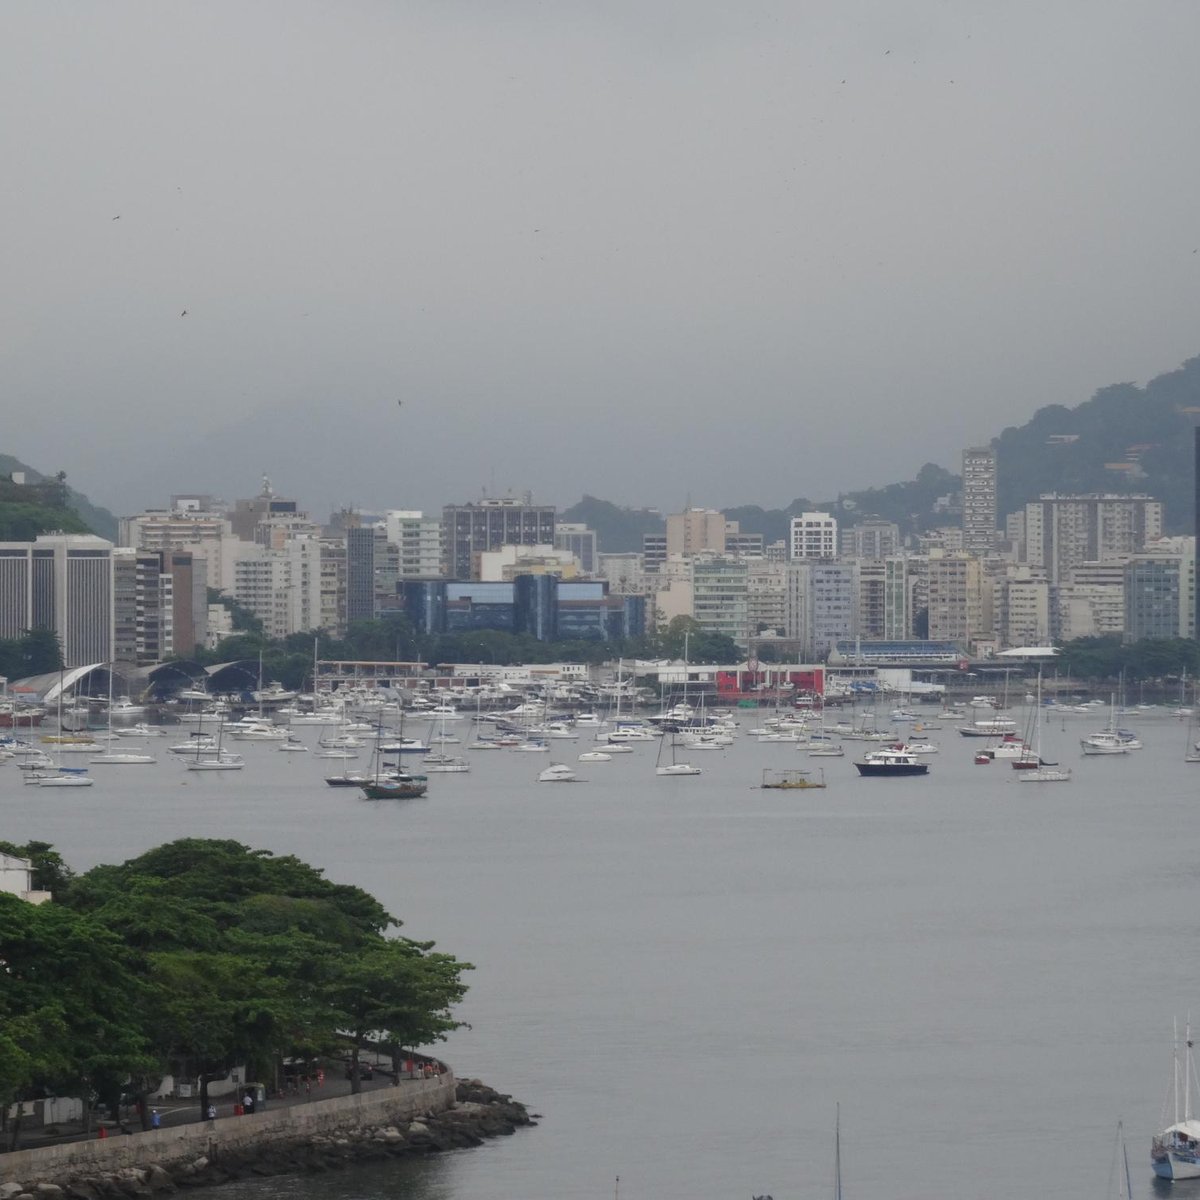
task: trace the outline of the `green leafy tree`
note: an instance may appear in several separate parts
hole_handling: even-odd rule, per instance
[[[394,1069],[402,1046],[425,1045],[443,1038],[460,1024],[453,1016],[450,1008],[462,998],[467,988],[461,979],[462,972],[472,968],[448,955],[432,952],[433,944],[398,938],[377,941],[341,960],[333,971],[328,991],[330,1003],[350,1045],[352,1093],[360,1090],[359,1055],[369,1039],[379,1039],[392,1049]]]

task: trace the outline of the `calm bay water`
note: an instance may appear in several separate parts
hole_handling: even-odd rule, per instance
[[[223,1194],[243,1200],[332,1197],[360,1200],[567,1200],[620,1197],[804,1200],[831,1195],[835,1101],[841,1103],[845,1194],[902,1199],[1108,1196],[1117,1118],[1124,1118],[1138,1196],[1166,1194],[1151,1181],[1147,1142],[1161,1121],[1170,1072],[1172,1017],[1200,1011],[1200,980],[1193,931],[1200,863],[1200,764],[1184,764],[1186,725],[1169,718],[1130,721],[1147,746],[1133,755],[1082,759],[1077,738],[1103,724],[1104,714],[1048,723],[1043,753],[1075,768],[1071,784],[1019,785],[1009,765],[973,766],[973,743],[945,724],[925,780],[860,780],[848,757],[823,761],[826,791],[759,791],[761,768],[806,766],[806,757],[790,745],[760,745],[744,735],[727,751],[693,753],[701,778],[655,778],[653,744],[601,764],[579,764],[580,785],[535,784],[550,757],[570,762],[591,742],[559,743],[550,755],[478,751],[470,774],[433,776],[427,800],[373,803],[321,781],[335,764],[248,743],[243,773],[190,774],[164,750],[154,767],[94,767],[97,785],[87,790],[23,788],[12,763],[0,767],[0,837],[52,841],[76,869],[127,858],[177,836],[225,837],[299,857],[373,893],[404,921],[404,931],[476,964],[460,1030],[442,1050],[461,1076],[477,1075],[544,1115],[540,1127],[435,1161],[230,1186]],[[1176,1197],[1200,1197],[1200,1185],[1174,1184]]]

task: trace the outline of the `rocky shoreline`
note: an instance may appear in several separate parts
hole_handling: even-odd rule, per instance
[[[457,1082],[454,1106],[441,1112],[427,1112],[414,1119],[395,1124],[372,1124],[302,1137],[266,1138],[262,1143],[220,1149],[212,1154],[176,1160],[160,1155],[161,1160],[109,1173],[90,1171],[0,1184],[0,1200],[56,1200],[59,1196],[80,1200],[121,1200],[186,1188],[210,1186],[245,1178],[324,1172],[364,1162],[425,1155],[479,1145],[484,1139],[513,1134],[518,1127],[537,1124],[524,1105],[474,1079]]]

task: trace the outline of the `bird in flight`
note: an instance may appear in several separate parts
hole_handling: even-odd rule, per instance
[[[120,214],[118,214],[111,218],[111,220],[115,221],[120,219]]]
[[[184,317],[188,315],[188,310],[185,309],[180,312],[180,317]]]

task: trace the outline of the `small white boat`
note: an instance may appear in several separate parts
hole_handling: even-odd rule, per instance
[[[351,749],[332,748],[319,750],[315,754],[316,758],[332,760],[343,760],[354,759],[358,757],[357,752]]]
[[[186,769],[190,771],[220,771],[241,770],[244,766],[244,761],[240,755],[227,752],[221,752],[207,757],[200,757],[185,763]]]
[[[96,765],[148,765],[157,762],[156,757],[150,754],[136,752],[107,751],[89,758],[89,764]]]
[[[429,772],[452,773],[466,772],[470,770],[470,763],[464,757],[439,754],[431,754],[421,760],[422,769]]]
[[[538,774],[537,781],[542,782],[572,782],[577,781],[577,776],[574,770],[564,763],[551,763]]]
[[[245,723],[240,722],[226,727],[226,731],[233,739],[241,741],[284,741],[288,735],[287,729],[282,726],[275,726],[264,721],[249,721]]]
[[[702,772],[701,768],[687,763],[680,762],[656,766],[655,773],[659,776],[699,776]]]
[[[835,743],[815,743],[806,747],[809,757],[840,757],[844,756],[844,749],[841,744]]]
[[[506,748],[501,743],[493,739],[480,739],[468,744],[467,748],[473,750],[498,750]]]
[[[606,744],[601,752],[609,755],[609,756],[621,754],[631,754],[634,752],[632,746],[627,743],[614,743]]]
[[[612,752],[596,751],[585,751],[578,756],[578,761],[583,762],[604,762],[611,761],[612,757]]]
[[[109,711],[113,719],[126,718],[143,715],[146,710],[145,706],[133,704],[128,696],[123,696],[110,703]]]
[[[524,741],[510,747],[513,751],[538,753],[541,752],[548,752],[549,748],[548,743],[541,741]]]
[[[208,734],[193,734],[190,741],[177,743],[169,747],[167,752],[178,755],[194,755],[200,752],[215,751],[217,747],[216,738]]]
[[[113,730],[121,737],[154,737],[163,736],[165,730],[160,726],[150,726],[141,721],[130,726]]]
[[[38,774],[36,778],[38,787],[84,787],[93,786],[94,780],[81,768],[60,768],[56,774]]]
[[[580,734],[564,721],[554,721],[547,724],[545,728],[545,736],[551,739],[566,740],[577,740]]]
[[[929,742],[909,742],[905,744],[910,753],[921,755],[926,755],[935,754],[939,752],[938,746]]]
[[[281,752],[302,753],[308,753],[308,747],[298,739],[293,736],[287,738],[277,746],[277,750]]]

